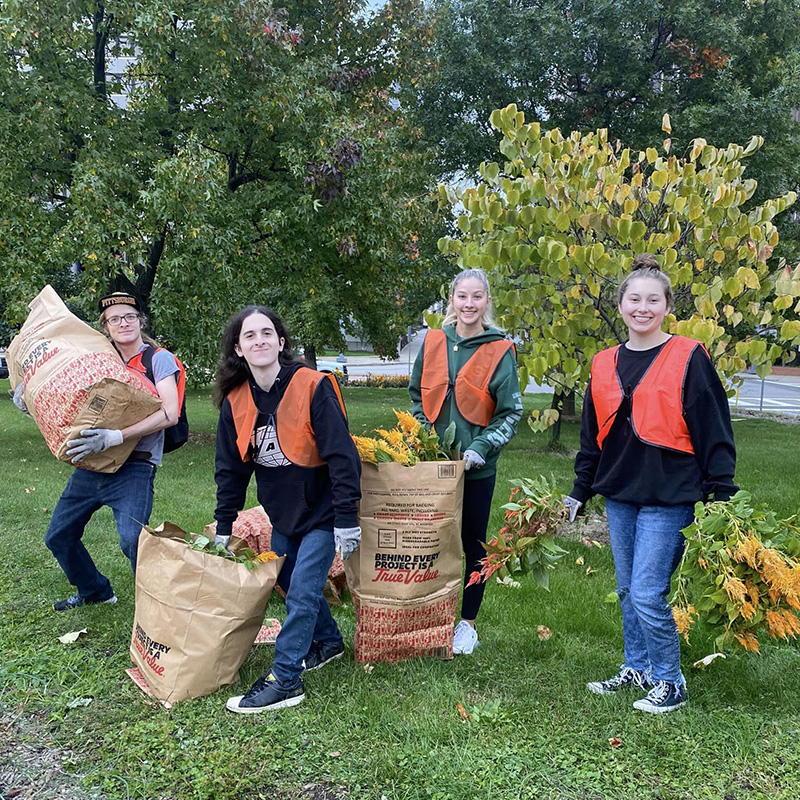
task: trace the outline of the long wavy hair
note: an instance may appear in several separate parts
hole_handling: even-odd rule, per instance
[[[453,280],[451,286],[448,305],[442,327],[457,323],[457,317],[452,300],[458,284],[467,279],[476,279],[482,284],[486,292],[488,298],[491,298],[491,293],[488,278],[484,270],[477,268],[472,269],[466,269],[457,274]],[[484,329],[491,327],[497,327],[493,317],[492,306],[490,303],[482,315],[481,320]]]
[[[254,314],[261,314],[271,319],[278,337],[285,341],[278,358],[281,367],[298,362],[293,350],[291,338],[280,316],[270,309],[261,305],[251,305],[242,309],[229,319],[222,336],[222,351],[213,392],[214,401],[218,408],[227,394],[239,385],[248,380],[251,374],[245,358],[236,354],[235,347],[239,342],[242,326],[245,319]]]

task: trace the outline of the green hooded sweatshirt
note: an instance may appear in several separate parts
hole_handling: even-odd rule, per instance
[[[488,426],[482,428],[465,420],[456,406],[453,388],[459,371],[483,343],[505,339],[504,333],[494,328],[489,328],[479,335],[464,339],[458,337],[454,324],[443,327],[447,340],[448,365],[450,386],[439,416],[433,423],[440,437],[453,419],[456,423],[456,442],[460,443],[462,452],[470,448],[485,459],[485,465],[480,468],[475,468],[466,473],[467,480],[477,480],[495,474],[497,461],[501,450],[515,434],[522,415],[522,403],[516,364],[513,351],[509,350],[500,361],[489,383],[489,391],[496,404],[495,412]],[[427,423],[422,407],[421,380],[425,345],[424,341],[413,367],[409,388],[414,416],[423,423]]]

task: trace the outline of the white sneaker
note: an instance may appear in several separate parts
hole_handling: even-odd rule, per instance
[[[472,654],[475,649],[479,644],[477,632],[468,622],[461,620],[456,627],[454,633],[453,650],[453,654]]]

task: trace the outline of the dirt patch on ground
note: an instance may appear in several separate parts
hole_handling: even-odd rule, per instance
[[[206,444],[215,442],[215,436],[212,434],[199,433],[195,433],[190,431],[188,434],[188,443],[195,443]]]
[[[104,794],[98,790],[86,789],[81,783],[81,776],[66,770],[74,757],[72,753],[49,743],[44,721],[40,716],[25,714],[24,709],[16,711],[0,708],[0,797],[6,800],[103,800]]]
[[[562,525],[558,531],[558,535],[565,539],[576,541],[584,539],[594,540],[604,545],[610,545],[610,540],[608,524],[605,514],[590,513],[583,517],[578,517],[578,524],[573,523]]]

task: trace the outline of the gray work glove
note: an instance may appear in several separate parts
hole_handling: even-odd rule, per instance
[[[25,384],[21,382],[13,392],[9,391],[12,397],[12,401],[19,411],[29,416],[31,416],[24,399]]]
[[[81,431],[81,439],[70,440],[67,442],[68,448],[66,452],[67,456],[73,456],[72,463],[77,464],[87,457],[104,451],[123,442],[123,436],[121,430],[107,429],[89,429]]]
[[[231,537],[231,535],[223,535],[216,533],[214,540],[214,545],[216,546],[221,544],[227,552],[231,552],[228,545]]]
[[[462,454],[465,462],[465,470],[469,471],[470,469],[483,467],[485,464],[485,459],[480,454],[473,450],[468,449]]]
[[[571,496],[567,496],[562,500],[563,505],[567,508],[569,513],[568,520],[570,523],[575,521],[577,516],[584,504]]]
[[[340,528],[334,527],[334,537],[336,549],[340,553],[343,560],[347,560],[359,546],[361,541],[361,527],[345,528]]]

